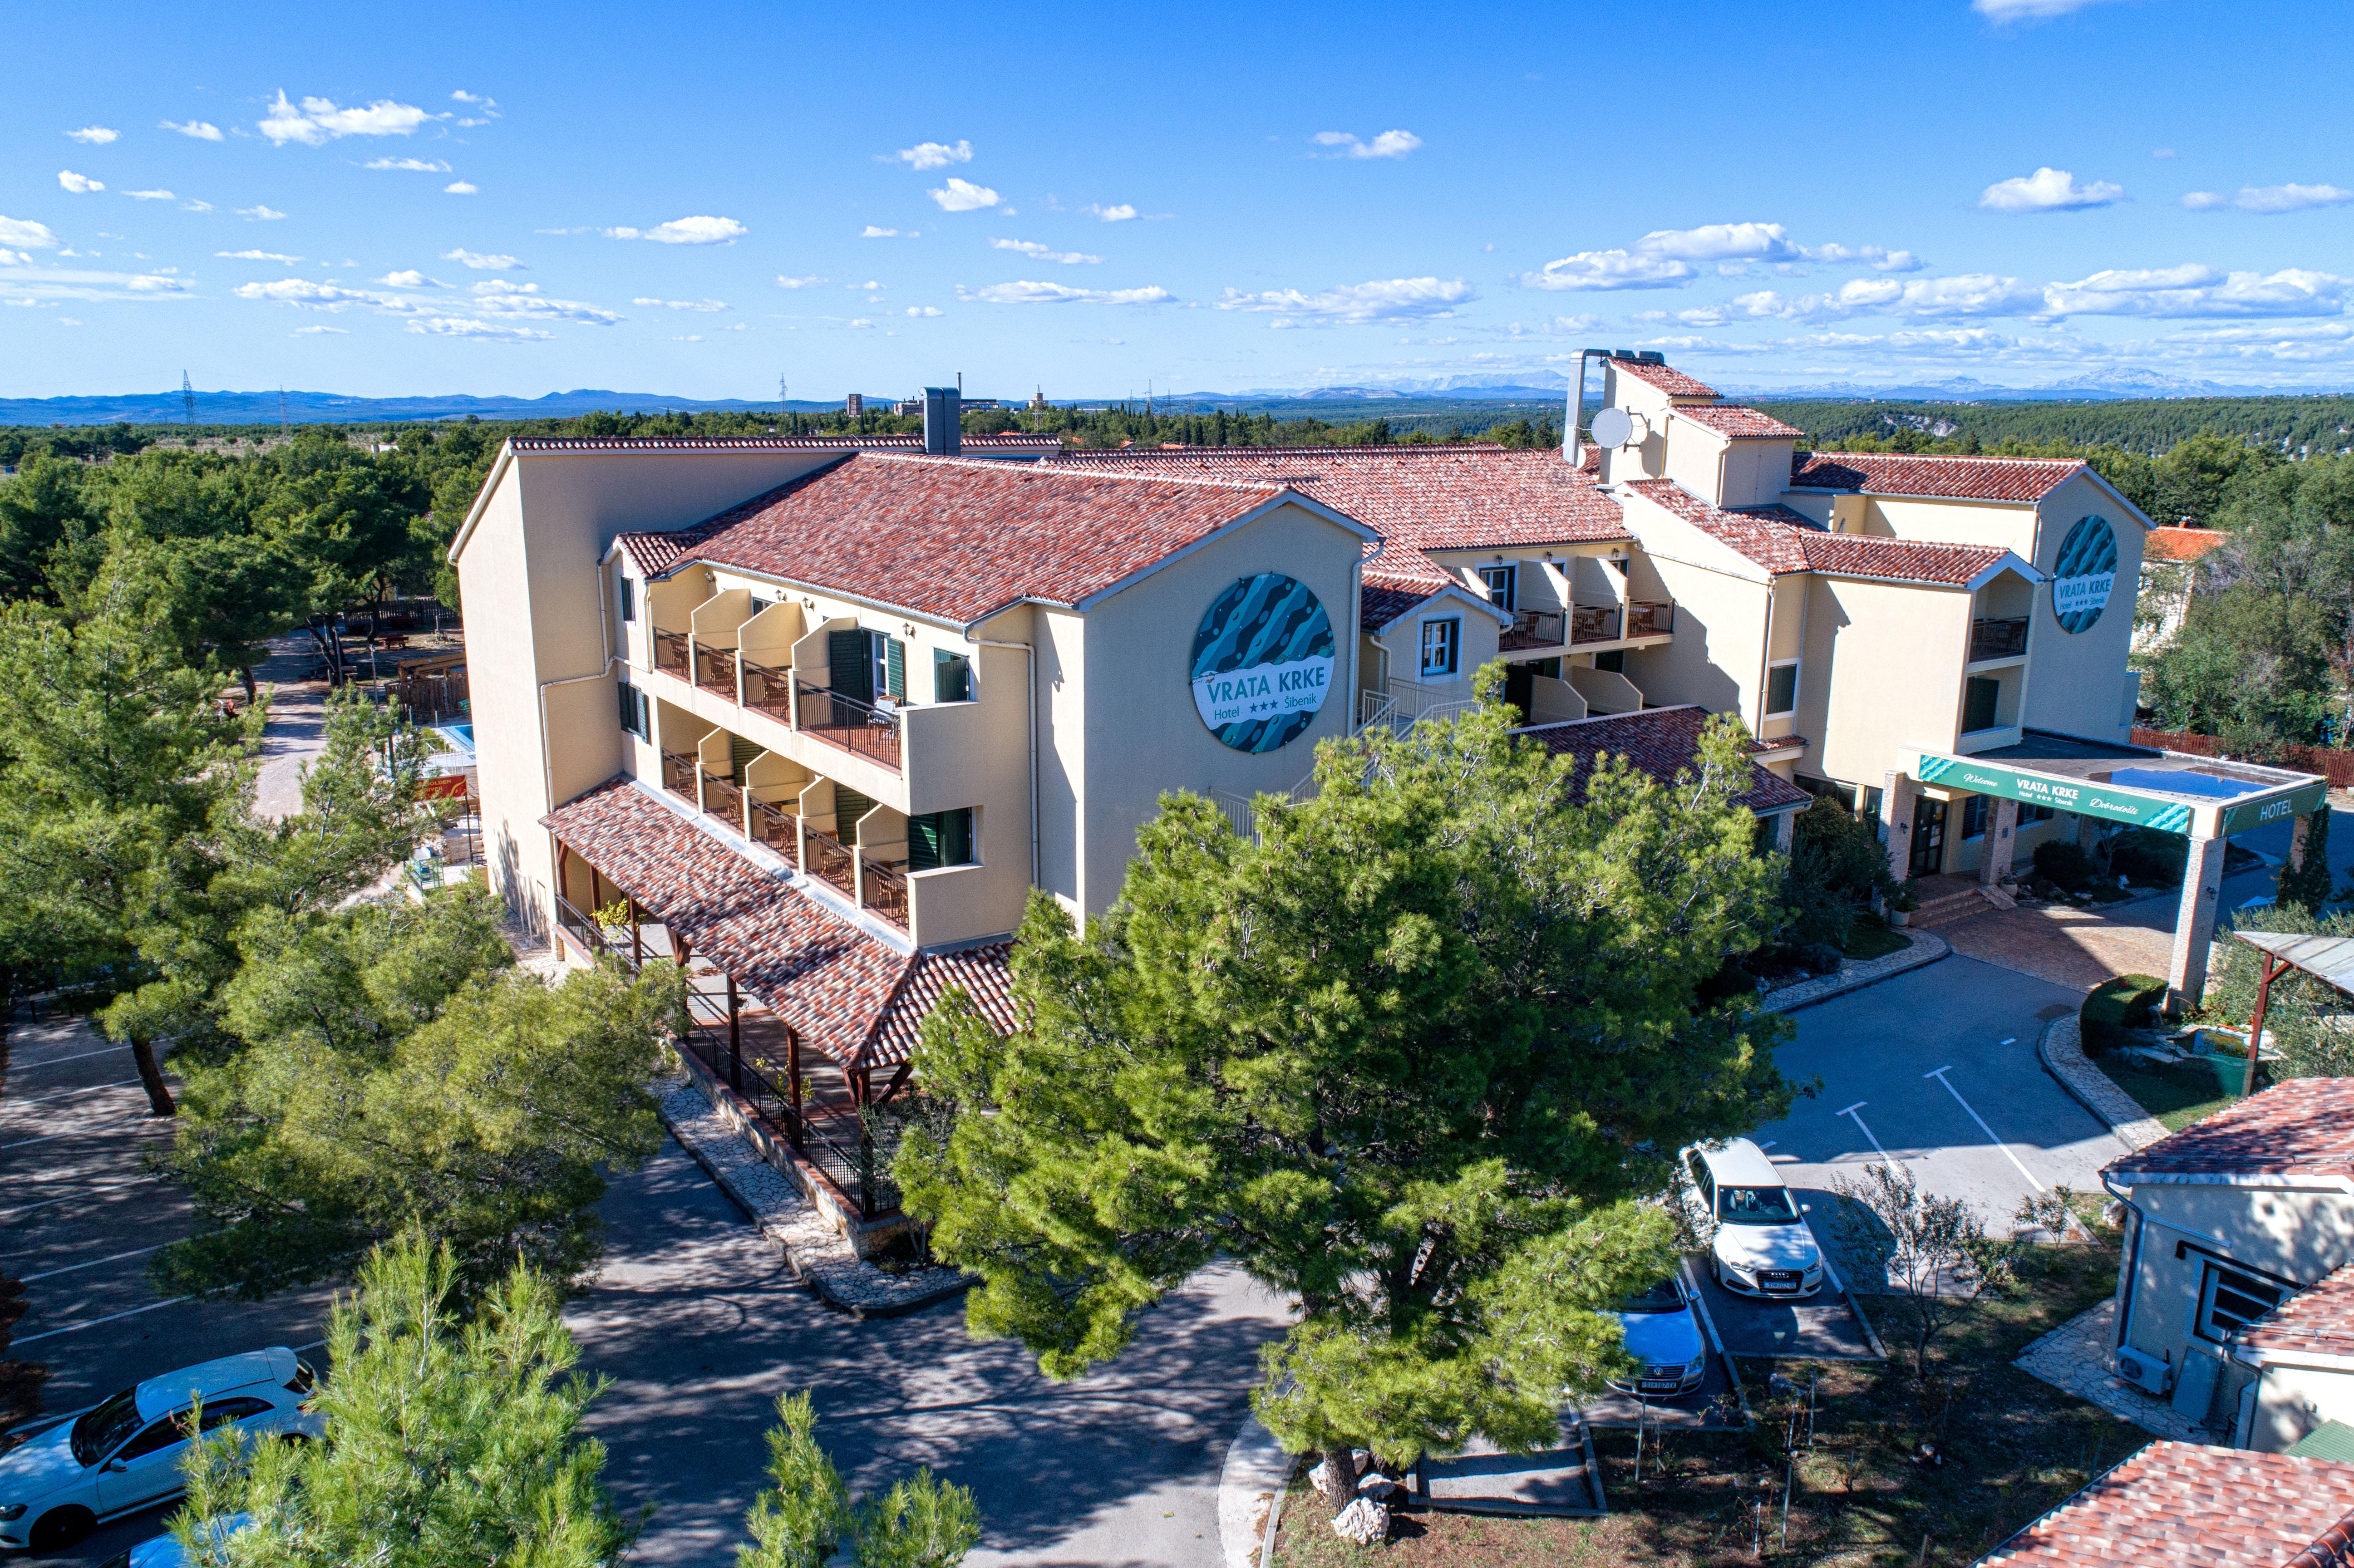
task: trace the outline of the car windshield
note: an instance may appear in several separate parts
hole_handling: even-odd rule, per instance
[[[1661,1314],[1681,1311],[1684,1303],[1672,1280],[1663,1279],[1646,1290],[1628,1297],[1621,1304],[1620,1311],[1628,1314]]]
[[[97,1464],[124,1442],[141,1425],[136,1401],[136,1389],[123,1391],[101,1404],[77,1420],[70,1435],[70,1446],[75,1459],[85,1467]]]
[[[1786,1187],[1746,1187],[1728,1186],[1720,1190],[1720,1218],[1725,1223],[1742,1224],[1783,1224],[1796,1222],[1799,1216]]]

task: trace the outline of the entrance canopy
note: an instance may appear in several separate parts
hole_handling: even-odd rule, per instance
[[[1913,776],[1920,782],[2209,840],[2225,837],[2319,810],[2326,800],[2327,783],[2321,777],[2273,768],[2030,730],[2015,744],[1969,757],[1921,750]]]

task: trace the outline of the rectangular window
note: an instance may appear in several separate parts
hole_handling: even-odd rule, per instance
[[[745,769],[749,761],[763,754],[764,748],[755,742],[731,733],[729,736],[730,760],[730,777],[741,781],[745,776]]]
[[[1459,619],[1425,620],[1421,625],[1421,674],[1425,677],[1454,675],[1458,670],[1460,626]]]
[[[636,619],[634,582],[626,573],[617,577],[619,595],[620,619],[624,622],[633,622]]]
[[[883,652],[882,668],[878,671],[880,689],[894,701],[905,702],[907,698],[905,666],[906,644],[899,640],[880,636]]]
[[[2243,1327],[2278,1307],[2285,1293],[2281,1287],[2224,1265],[2210,1262],[2204,1265],[2194,1330],[2200,1338],[2222,1342],[2232,1330]]]
[[[968,656],[944,650],[935,650],[933,700],[938,703],[966,702],[973,700],[971,663]]]
[[[1766,715],[1769,717],[1788,715],[1796,712],[1799,670],[1798,662],[1794,660],[1770,663],[1767,673]]]
[[[908,821],[908,868],[911,872],[974,863],[973,810],[963,808],[911,817]]]
[[[1997,707],[2000,686],[1999,680],[1983,677],[1971,677],[1967,681],[1962,726],[1964,733],[1997,728]]]
[[[1516,609],[1517,565],[1508,564],[1477,567],[1479,578],[1492,605],[1509,612]]]
[[[1593,654],[1593,667],[1597,670],[1614,673],[1624,673],[1626,649],[1615,649]]]
[[[617,684],[620,725],[624,731],[643,739],[651,739],[650,707],[646,694],[624,680]]]
[[[905,643],[878,632],[864,629],[837,630],[829,633],[828,647],[832,690],[870,704],[886,697],[898,702],[906,699]]]
[[[2055,808],[2046,805],[2021,804],[2020,808],[2020,820],[2022,825],[2053,820],[2057,814]]]
[[[1966,841],[1984,836],[1988,820],[1990,798],[1983,795],[1971,795],[1965,798],[1962,836]]]

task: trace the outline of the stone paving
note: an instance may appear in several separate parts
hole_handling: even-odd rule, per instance
[[[2201,1424],[2176,1412],[2168,1402],[2146,1393],[2117,1377],[2112,1368],[2116,1306],[2113,1298],[2031,1343],[2014,1363],[2032,1375],[2163,1438],[2193,1443],[2212,1443],[2219,1438]]]
[[[2108,1125],[2120,1140],[2137,1152],[2168,1135],[2168,1129],[2086,1057],[2081,1048],[2080,1016],[2066,1013],[2049,1022],[2038,1042],[2038,1055],[2052,1076],[2080,1103]]]
[[[1907,930],[1908,948],[1871,960],[1844,962],[1840,972],[1785,986],[1766,993],[1761,1001],[1767,1010],[1787,1012],[1851,991],[1946,957],[1951,949],[1944,938],[1934,932]]]

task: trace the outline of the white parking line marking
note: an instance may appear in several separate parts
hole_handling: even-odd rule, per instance
[[[74,1332],[186,1301],[195,1298],[184,1296],[81,1322],[37,1334],[14,1338],[12,1344],[20,1345]]]
[[[124,1048],[116,1045],[110,1050],[89,1051],[40,1062],[18,1063],[14,1065],[12,1071],[16,1072],[29,1071],[98,1055],[114,1054]]]
[[[2020,1172],[2036,1193],[2041,1193],[2046,1190],[2012,1151],[1944,1075],[1952,1070],[1950,1065],[1924,1075],[1925,1078],[1933,1078],[1941,1083],[1977,1124]]]
[[[148,1247],[122,1253],[80,1264],[64,1266],[19,1277],[19,1283],[28,1283],[124,1259],[144,1255],[171,1244],[159,1244]]]
[[[61,1091],[28,1099],[10,1100],[4,1103],[12,1106],[34,1105],[58,1098],[138,1083],[140,1079],[134,1079],[112,1081],[67,1091]]]
[[[122,1117],[90,1124],[82,1128],[34,1139],[24,1139],[0,1145],[0,1150],[32,1145],[80,1135],[127,1121],[145,1119],[143,1113],[140,1115]],[[156,1130],[168,1131],[172,1129],[167,1127]]]
[[[2003,1039],[1999,1044],[2001,1045],[2009,1045],[2017,1043],[2016,1037]]]
[[[161,1178],[150,1176],[122,1181],[96,1184],[79,1192],[21,1205],[0,1211],[0,1218],[76,1200],[89,1193],[113,1190],[156,1181]]]
[[[1857,1113],[1867,1102],[1858,1101],[1836,1114],[1850,1117],[1853,1119],[1893,1173],[1900,1176],[1905,1174],[1902,1163],[1892,1158],[1869,1127]]]

